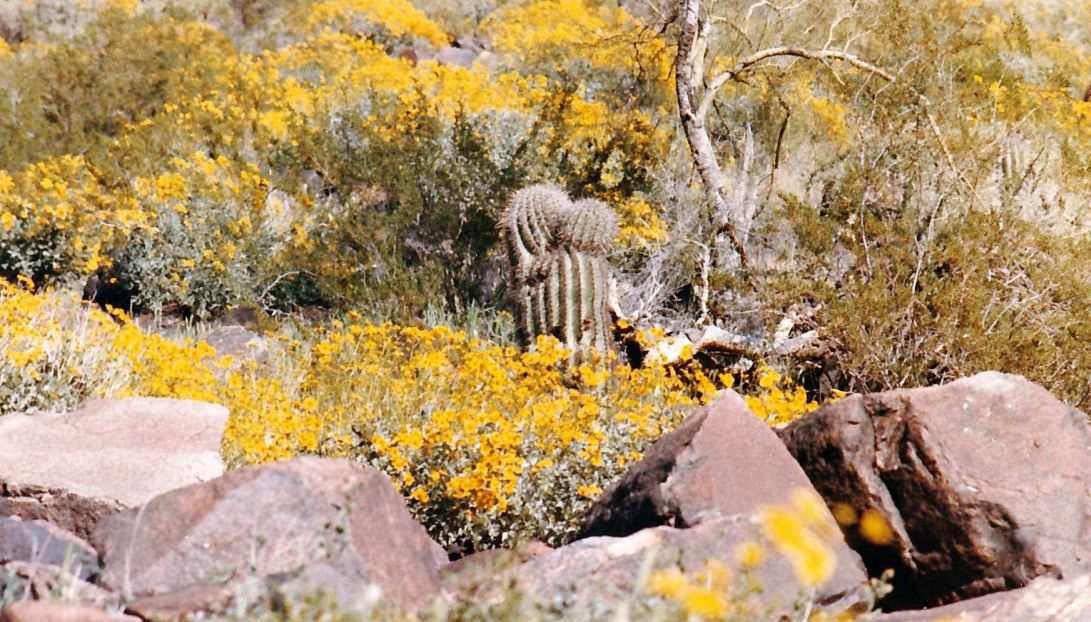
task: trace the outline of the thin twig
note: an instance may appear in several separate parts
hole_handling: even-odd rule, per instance
[[[943,138],[936,121],[930,110],[931,103],[925,95],[913,89],[917,93],[918,98],[931,130],[941,149],[944,154],[949,166],[963,185],[968,193],[974,194],[971,184],[968,182],[963,173],[957,166],[945,140]]]
[[[696,113],[699,118],[703,120],[717,93],[729,80],[736,79],[749,68],[767,59],[784,56],[789,56],[821,61],[832,60],[839,60],[848,63],[853,66],[873,73],[890,82],[896,82],[895,77],[886,71],[861,59],[853,54],[836,50],[810,50],[803,48],[781,46],[766,49],[755,53],[739,61],[731,68],[715,76],[707,88]]]

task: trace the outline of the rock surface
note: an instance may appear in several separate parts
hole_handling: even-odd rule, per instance
[[[434,60],[442,65],[453,65],[467,69],[471,69],[481,52],[475,50],[459,48],[459,47],[448,46],[437,51],[435,55]]]
[[[32,562],[51,565],[65,568],[81,579],[88,579],[97,574],[98,564],[97,554],[86,541],[45,521],[25,521],[0,515],[0,563],[15,561]]]
[[[704,521],[737,514],[752,514],[764,505],[787,504],[791,490],[802,488],[815,493],[804,472],[775,433],[749,410],[741,396],[728,389],[711,404],[691,415],[679,427],[650,446],[641,460],[633,465],[620,480],[609,487],[590,508],[582,528],[582,536],[626,536],[647,527],[666,525],[683,528],[700,524]]]
[[[874,622],[930,622],[970,620],[977,622],[1085,622],[1091,619],[1091,574],[1085,574],[1072,579],[1060,580],[1044,577],[1035,580],[1027,587],[1003,592],[999,592],[936,608],[918,611],[903,611],[886,614],[878,614],[870,619]]]
[[[1025,585],[1038,576],[1076,576],[1091,565],[1091,431],[1083,414],[1054,398],[1044,389],[1018,376],[988,372],[940,386],[849,397],[819,410],[789,426],[781,435],[828,503],[845,503],[858,511],[877,510],[894,530],[886,545],[872,545],[851,530],[847,534],[850,544],[861,553],[873,576],[888,566],[895,569],[894,591],[883,604],[888,609],[923,608]]]
[[[192,485],[163,494],[138,509],[130,509],[102,520],[92,540],[103,555],[104,569],[100,582],[128,596],[150,596],[175,592],[189,586],[227,584],[234,578],[292,575],[294,581],[310,581],[344,599],[359,597],[370,583],[377,584],[392,601],[401,604],[425,602],[440,591],[439,567],[447,561],[442,550],[411,517],[403,500],[385,474],[344,460],[302,458],[240,469],[210,482]]]
[[[220,611],[230,599],[230,593],[220,586],[195,585],[175,592],[159,595],[135,598],[127,603],[125,611],[144,620],[183,620],[187,616],[206,611]]]
[[[492,549],[475,552],[445,565],[441,570],[441,578],[444,584],[451,592],[458,593],[475,590],[491,583],[495,576],[518,566],[532,559],[549,553],[554,549],[541,542],[535,541],[510,549]]]
[[[0,613],[0,622],[139,622],[140,618],[110,612],[94,607],[83,605],[62,602],[40,601],[17,601],[6,605]]]
[[[68,602],[79,603],[98,608],[117,607],[120,601],[116,594],[85,581],[57,566],[32,562],[13,561],[0,565],[0,594],[6,594],[10,597],[32,599],[55,599],[60,598]]]
[[[268,343],[262,336],[240,325],[224,325],[214,327],[204,335],[203,340],[216,350],[216,356],[231,356],[236,359],[247,360],[258,359],[268,348]]]
[[[17,515],[25,519],[44,519],[86,539],[100,518],[126,507],[136,506],[161,493],[185,485],[218,477],[224,469],[220,454],[221,439],[228,411],[221,406],[193,401],[156,398],[98,400],[66,414],[8,415],[0,418],[0,516]]]
[[[736,549],[744,543],[758,541],[761,527],[749,516],[738,516],[706,521],[693,528],[677,529],[665,526],[647,529],[623,538],[595,537],[582,540],[541,555],[501,575],[506,578],[515,578],[522,589],[549,604],[570,607],[593,618],[606,615],[612,606],[629,599],[640,590],[641,568],[652,555],[654,567],[679,567],[688,572],[701,571],[707,559],[718,559],[734,567]],[[790,611],[795,600],[806,591],[796,578],[793,568],[784,556],[770,552],[765,561],[754,572],[764,591],[758,600],[773,611],[783,613]],[[852,606],[862,607],[864,600],[860,589],[867,579],[853,554],[845,548],[838,556],[836,571],[831,579],[817,589],[816,601],[837,610]],[[767,619],[777,619],[772,613]]]

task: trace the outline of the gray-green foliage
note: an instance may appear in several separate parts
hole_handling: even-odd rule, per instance
[[[547,185],[535,185],[514,192],[502,220],[504,230],[517,324],[521,336],[528,344],[536,335],[554,335],[572,352],[605,351],[611,347],[608,300],[609,282],[609,266],[605,256],[617,231],[616,219],[609,207],[597,200],[587,199],[572,202],[562,189]]]

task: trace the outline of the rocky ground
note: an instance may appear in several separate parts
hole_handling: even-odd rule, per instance
[[[514,584],[531,596],[595,618],[638,592],[649,555],[694,569],[709,558],[731,560],[739,544],[761,538],[756,514],[766,506],[788,503],[793,490],[813,489],[837,515],[847,508],[884,519],[886,538],[868,537],[864,521],[839,520],[843,530],[833,540],[837,569],[813,594],[815,605],[884,621],[958,619],[993,621],[1091,620],[1091,431],[1086,416],[1021,377],[989,372],[937,387],[850,396],[775,432],[752,415],[740,397],[729,390],[647,450],[645,457],[600,496],[583,521],[582,539],[558,549],[535,543],[510,551],[486,551],[452,562],[411,515],[386,474],[340,459],[304,458],[224,472],[218,453],[227,412],[214,404],[151,398],[100,401],[63,415],[11,415],[0,418],[0,594],[23,593],[0,612],[2,622],[89,620],[174,620],[227,606],[244,583],[258,581],[288,595],[323,589],[345,602],[382,600],[406,608],[458,596],[488,600]],[[755,572],[769,619],[788,614],[804,587],[787,559],[772,554]],[[892,591],[880,604],[890,613],[872,613],[868,581],[893,568]]]

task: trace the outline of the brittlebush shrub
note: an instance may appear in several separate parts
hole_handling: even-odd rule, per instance
[[[126,128],[161,113],[167,104],[218,88],[217,81],[224,62],[234,54],[229,40],[209,26],[196,21],[179,21],[132,13],[123,9],[107,6],[81,31],[69,37],[60,36],[44,41],[27,41],[8,53],[0,65],[0,134],[6,138],[0,145],[0,168],[11,171],[55,156],[81,154],[96,165],[109,158],[112,142],[126,132]]]
[[[416,514],[440,543],[475,550],[533,538],[560,545],[572,538],[589,503],[654,441],[735,379],[725,374],[712,381],[698,366],[630,368],[610,355],[570,368],[568,353],[552,338],[541,338],[530,351],[468,336],[466,332],[442,326],[429,329],[360,323],[358,318],[300,340],[284,338],[273,356],[275,371],[245,368],[230,378],[229,405],[232,414],[224,439],[224,457],[233,465],[286,458],[303,453],[349,457],[379,466],[390,474]],[[775,425],[817,408],[794,383],[766,367],[755,372],[755,387],[746,398],[758,416]]]
[[[237,167],[224,157],[212,159],[201,151],[184,158],[174,158],[163,173],[153,178],[136,178],[133,183],[133,197],[150,222],[129,236],[115,253],[116,278],[138,285],[133,302],[140,307],[158,312],[166,304],[179,303],[197,317],[207,317],[235,302],[260,300],[262,286],[273,278],[271,260],[289,233],[287,222],[278,222],[278,215],[266,205],[268,182],[260,176],[254,167]]]
[[[529,352],[468,337],[466,333],[443,327],[429,329],[353,323],[335,326],[312,343],[287,342],[280,377],[296,379],[291,385],[278,387],[292,398],[277,406],[239,403],[246,399],[263,400],[260,378],[241,378],[225,438],[225,454],[230,464],[261,462],[304,453],[353,457],[383,467],[410,501],[411,507],[441,543],[479,549],[534,537],[557,545],[573,537],[579,517],[592,499],[642,453],[644,447],[680,422],[693,406],[709,399],[717,388],[699,372],[676,372],[659,366],[635,371],[609,357],[573,368],[567,367],[568,353],[553,339],[543,339]]]
[[[105,252],[149,220],[132,197],[120,196],[107,187],[100,172],[83,157],[66,155],[50,158],[29,166],[12,176],[0,169],[0,277],[12,280],[24,275],[37,282],[67,271],[91,272],[105,261]]]
[[[40,411],[57,412],[69,410],[90,399],[108,397],[153,396],[215,401],[221,399],[213,364],[215,352],[208,344],[188,342],[177,343],[158,335],[145,335],[134,323],[117,324],[125,315],[117,311],[114,316],[85,306],[72,294],[59,292],[31,293],[24,284],[14,285],[0,278],[0,413]]]

